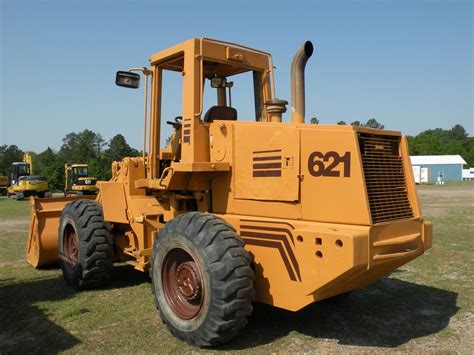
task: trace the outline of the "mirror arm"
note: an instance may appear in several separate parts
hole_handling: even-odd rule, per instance
[[[135,71],[139,71],[143,73],[144,75],[149,76],[147,75],[152,75],[152,71],[145,67],[133,67],[128,69],[129,72]]]
[[[142,72],[145,77],[144,103],[144,124],[143,149],[142,154],[145,166],[146,167],[147,166],[146,155],[146,144],[147,126],[148,104],[148,100],[147,102],[148,96],[148,78],[151,74],[152,76],[152,71],[145,67],[140,67],[142,68],[129,68],[128,70],[129,72],[136,71]]]

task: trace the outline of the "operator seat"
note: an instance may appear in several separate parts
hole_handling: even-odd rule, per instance
[[[235,108],[226,106],[212,106],[206,113],[203,120],[204,122],[208,122],[210,123],[214,121],[215,119],[220,120],[233,120],[233,121],[237,120],[237,111]]]

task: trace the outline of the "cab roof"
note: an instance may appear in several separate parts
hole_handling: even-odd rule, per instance
[[[204,76],[208,78],[212,77],[217,72],[223,76],[229,76],[252,70],[262,71],[267,70],[271,71],[273,67],[271,58],[271,54],[257,49],[229,42],[207,38],[191,38],[181,43],[153,54],[149,60],[152,65],[159,65],[165,69],[175,71],[184,71],[184,55],[189,54],[195,58],[203,61]]]

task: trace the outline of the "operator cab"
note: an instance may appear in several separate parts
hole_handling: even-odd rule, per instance
[[[118,71],[116,77],[116,85],[135,89],[139,87],[140,75],[133,72],[141,72],[145,77],[145,122],[144,139],[143,159],[148,154],[146,166],[147,178],[164,180],[163,171],[172,169],[177,173],[179,169],[185,174],[190,165],[175,165],[180,164],[198,163],[201,172],[208,171],[228,170],[227,163],[210,164],[210,143],[209,129],[215,121],[234,121],[239,120],[263,122],[281,122],[281,113],[286,112],[285,101],[275,100],[272,58],[269,53],[232,43],[205,38],[193,38],[175,46],[154,54],[150,58],[151,68],[131,68],[127,71]],[[168,123],[174,129],[170,132],[168,128],[160,123]],[[146,104],[150,87],[151,105]],[[236,89],[235,101],[231,96]],[[151,77],[151,85],[147,84]],[[166,147],[161,149],[163,142]]]
[[[69,176],[70,182],[72,186],[83,185],[95,185],[98,179],[89,177],[88,172],[88,166],[85,164],[73,164],[68,167],[70,174]]]
[[[263,110],[263,98],[269,94],[264,92],[263,81],[263,70],[255,70],[239,63],[222,63],[210,60],[204,60],[202,64],[203,74],[201,79],[202,83],[199,94],[199,102],[200,114],[194,113],[200,118],[199,123],[211,123],[215,120],[221,120],[236,121],[239,117],[239,113],[232,100],[232,90],[236,90],[239,98],[245,93],[252,93],[255,110],[255,115],[246,114],[245,120],[252,120],[261,121]],[[188,97],[184,87],[185,67],[183,55],[158,65],[162,72],[161,105],[160,110],[162,115],[169,117],[169,111],[178,114],[174,120],[165,121],[176,130],[182,127],[183,108]],[[248,83],[248,76],[254,83]],[[188,140],[184,137],[183,142]],[[245,100],[246,105],[249,100]]]
[[[86,166],[73,166],[71,170],[72,170],[72,178],[73,184],[77,184],[79,178],[84,177],[84,178],[88,176],[88,167]]]
[[[12,167],[11,180],[11,184],[13,185],[17,185],[20,178],[24,176],[29,176],[30,174],[30,165],[29,163],[21,162],[15,162]]]

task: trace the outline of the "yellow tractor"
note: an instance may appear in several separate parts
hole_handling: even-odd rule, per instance
[[[64,167],[65,169],[65,183],[64,194],[65,196],[76,195],[93,195],[97,194],[98,190],[96,186],[97,178],[88,176],[88,164],[76,164],[66,163]]]
[[[98,183],[99,195],[48,199],[31,199],[32,222],[27,247],[27,260],[35,267],[59,263],[67,283],[78,289],[95,287],[109,280],[114,261],[123,261],[151,276],[153,298],[164,322],[174,336],[199,346],[211,346],[230,340],[246,325],[254,300],[295,312],[312,303],[368,285],[425,252],[432,244],[432,223],[423,220],[412,174],[406,137],[399,132],[348,126],[305,124],[304,68],[313,51],[312,42],[306,42],[296,53],[292,64],[291,89],[291,123],[281,122],[288,102],[275,98],[273,59],[269,53],[245,46],[207,38],[194,38],[150,56],[150,68],[134,68],[116,73],[116,85],[138,89],[141,73],[145,78],[145,131],[143,156],[112,163],[112,180]],[[175,119],[167,122],[174,128],[171,140],[165,148],[160,148],[163,98],[164,94],[182,97],[182,106]],[[253,95],[252,101],[231,107],[231,89]],[[165,79],[174,74],[183,86],[174,93]],[[204,90],[215,98],[210,107],[205,107]],[[147,101],[149,80],[151,84],[151,105]]]
[[[0,195],[5,195],[7,194],[8,182],[8,177],[6,176],[2,173],[0,173]]]
[[[27,153],[24,153],[22,162],[14,162],[12,165],[11,184],[7,189],[8,196],[18,199],[31,196],[45,197],[48,190],[48,180],[45,176],[33,175],[33,168],[31,156]]]

